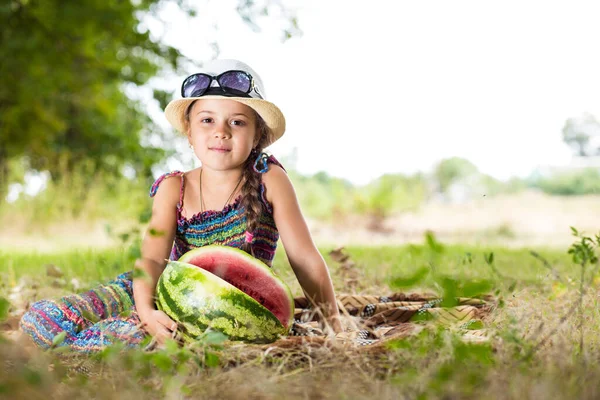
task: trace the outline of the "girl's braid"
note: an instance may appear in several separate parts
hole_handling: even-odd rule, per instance
[[[258,226],[259,219],[264,207],[261,197],[261,174],[254,170],[254,164],[256,160],[270,141],[271,132],[263,119],[255,112],[256,120],[256,134],[259,138],[258,143],[253,150],[246,161],[243,169],[244,183],[241,189],[242,196],[241,199],[241,205],[245,210],[246,222],[247,226],[246,229],[250,234],[254,234]],[[243,246],[243,250],[252,253],[251,243],[246,241]]]

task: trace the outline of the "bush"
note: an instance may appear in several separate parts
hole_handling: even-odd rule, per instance
[[[600,193],[600,169],[596,168],[589,168],[570,172],[557,173],[549,176],[543,176],[532,178],[530,184],[531,187],[541,189],[543,192],[554,195],[576,195],[595,194]]]

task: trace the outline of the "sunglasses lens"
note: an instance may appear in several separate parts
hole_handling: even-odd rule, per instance
[[[182,93],[183,97],[197,97],[202,95],[210,85],[211,78],[206,75],[202,74],[196,74],[189,77],[184,81],[183,86]]]
[[[251,86],[251,78],[246,74],[240,71],[230,71],[221,75],[219,79],[219,84],[222,88],[231,89],[245,93],[249,93]]]

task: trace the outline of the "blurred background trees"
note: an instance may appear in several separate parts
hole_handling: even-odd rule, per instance
[[[82,184],[98,182],[97,177],[120,177],[125,166],[130,177],[150,178],[152,165],[165,158],[170,148],[168,135],[153,123],[141,102],[128,94],[132,88],[145,86],[152,77],[177,70],[186,59],[179,50],[154,39],[141,21],[148,15],[157,15],[166,3],[176,3],[183,12],[193,17],[204,2],[153,0],[111,1],[7,0],[0,5],[0,203],[5,199],[9,182],[22,181],[25,171],[47,171],[51,181],[55,183],[65,179],[75,171],[85,174]],[[262,2],[239,0],[235,6],[240,18],[255,29],[259,29],[255,20],[268,14],[271,7],[285,8],[279,2],[268,0]],[[299,32],[295,14],[278,13],[289,21],[282,34],[287,38]],[[155,90],[155,98],[163,105],[174,94]],[[149,141],[149,136],[163,139]]]
[[[148,115],[148,106],[131,94],[137,88],[150,87],[157,105],[163,108],[176,91],[166,92],[151,87],[152,77],[182,73],[183,66],[198,61],[188,59],[178,50],[153,37],[142,21],[148,16],[157,16],[165,5],[176,5],[185,15],[194,16],[208,1],[187,3],[183,0],[92,1],[64,2],[56,0],[7,0],[0,5],[0,202],[0,214],[25,215],[32,219],[59,219],[69,212],[76,216],[83,212],[89,218],[104,218],[117,210],[124,215],[137,216],[148,206],[147,190],[152,180],[152,167],[164,161],[173,151],[171,132],[164,132]],[[513,193],[530,188],[554,195],[582,195],[600,192],[600,123],[591,113],[567,119],[563,128],[563,140],[573,151],[574,159],[582,160],[580,167],[536,172],[529,177],[500,181],[479,171],[473,163],[464,158],[452,157],[439,161],[429,173],[405,174],[386,174],[364,185],[357,185],[322,172],[307,177],[294,170],[297,155],[284,162],[296,187],[300,202],[309,217],[340,222],[350,214],[368,216],[372,229],[381,230],[385,219],[394,214],[418,210],[427,201],[461,202],[477,197]],[[276,0],[251,1],[235,0],[234,11],[252,29],[259,30],[259,18],[284,18],[281,39],[289,38],[300,33],[297,16]],[[23,188],[27,176],[35,176],[46,182],[45,189],[35,196],[28,196]],[[9,184],[21,185],[21,191],[5,205]],[[272,6],[279,9],[275,16],[269,17]],[[218,43],[212,43],[214,55],[218,55]]]
[[[163,68],[177,68],[181,55],[178,50],[152,40],[148,31],[138,29],[140,15],[151,11],[160,1],[118,2],[102,2],[86,0],[74,2],[64,2],[56,0],[6,2],[0,10],[0,59],[0,105],[1,123],[0,150],[1,192],[6,193],[8,162],[21,157],[31,169],[49,172],[52,181],[85,165],[85,171],[92,178],[99,173],[117,174],[126,162],[137,173],[148,175],[151,165],[165,155],[164,150],[155,146],[140,147],[141,136],[157,130],[140,104],[125,94],[126,85],[143,85]]]
[[[600,124],[594,116],[588,113],[584,113],[581,117],[567,119],[563,128],[563,141],[572,148],[576,156],[585,157],[600,156]]]

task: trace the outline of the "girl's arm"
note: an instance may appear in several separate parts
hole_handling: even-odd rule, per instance
[[[152,210],[152,215],[141,246],[141,258],[136,260],[135,268],[141,270],[143,277],[133,278],[133,295],[138,313],[142,322],[148,314],[155,310],[154,299],[156,285],[160,276],[164,269],[172,247],[176,226],[176,206],[179,200],[180,190],[180,177],[171,177],[162,181],[154,198]]]
[[[335,295],[328,269],[324,260],[313,241],[307,225],[299,206],[293,186],[287,174],[279,166],[271,165],[269,169],[263,176],[263,181],[266,188],[267,201],[273,206],[274,219],[291,266],[305,294],[316,306],[320,307],[335,333],[342,332]]]

